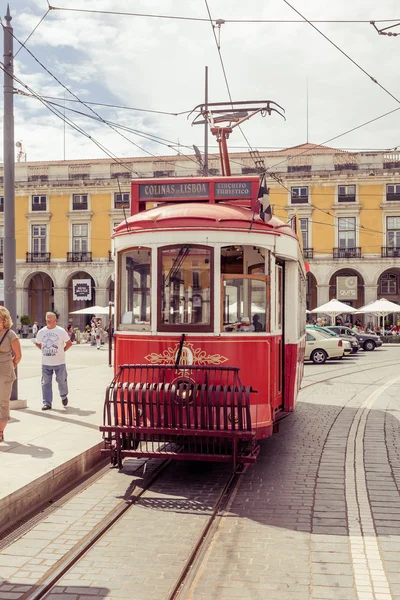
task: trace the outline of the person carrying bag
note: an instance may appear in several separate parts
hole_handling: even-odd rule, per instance
[[[0,443],[4,441],[4,431],[10,416],[10,401],[13,383],[16,378],[14,370],[20,361],[22,356],[20,342],[16,334],[11,328],[13,324],[11,318],[9,311],[4,307],[0,305]]]

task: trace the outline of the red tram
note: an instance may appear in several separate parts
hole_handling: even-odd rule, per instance
[[[271,435],[277,422],[294,409],[303,371],[305,316],[305,269],[299,242],[292,228],[273,217],[265,223],[258,213],[259,176],[132,180],[132,215],[115,229],[114,244],[116,257],[115,348],[114,352],[115,378],[107,390],[104,417],[105,452],[119,465],[125,456],[173,456],[178,459],[233,461],[234,465],[255,461],[259,441]],[[143,211],[150,202],[154,207]]]
[[[182,459],[232,462],[234,470],[255,461],[259,450],[259,442],[272,434],[280,419],[293,411],[302,377],[305,342],[305,268],[299,241],[292,227],[267,214],[264,188],[258,176],[231,176],[226,141],[233,128],[253,114],[279,112],[270,100],[255,106],[248,102],[226,108],[217,103],[212,109],[201,106],[200,111],[211,124],[220,146],[222,177],[202,177],[132,180],[131,215],[115,229],[113,238],[116,259],[115,344],[114,354],[115,376],[106,393],[102,431],[105,442],[103,453],[111,457],[112,463],[121,466],[124,457],[172,457]],[[229,126],[221,127],[222,121],[229,121]]]

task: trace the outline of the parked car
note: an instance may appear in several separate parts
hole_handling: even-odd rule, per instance
[[[333,331],[339,335],[351,335],[357,339],[362,349],[366,351],[373,351],[376,347],[380,347],[383,343],[380,337],[375,334],[371,333],[356,333],[352,331],[349,327],[343,326],[329,326],[328,328]]]
[[[326,362],[326,360],[331,358],[335,359],[339,359],[343,358],[344,352],[344,348],[342,339],[332,336],[325,332],[321,332],[316,330],[311,330],[307,327],[306,332],[306,341],[305,360],[310,360],[315,364],[322,364]]]
[[[349,341],[351,346],[351,352],[355,354],[359,351],[360,345],[357,339],[354,335],[350,335],[342,333],[340,335],[334,331],[328,326],[308,325],[307,324],[307,328],[315,329],[318,331],[323,331],[329,333],[330,335],[334,335],[339,337],[345,341]]]

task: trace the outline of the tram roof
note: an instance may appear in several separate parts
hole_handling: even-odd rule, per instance
[[[176,229],[230,229],[247,231],[251,230],[256,233],[275,233],[287,235],[296,238],[296,234],[289,225],[273,216],[267,223],[250,209],[228,204],[192,203],[166,204],[132,215],[118,225],[115,229],[115,235],[130,233],[138,233],[145,230]]]

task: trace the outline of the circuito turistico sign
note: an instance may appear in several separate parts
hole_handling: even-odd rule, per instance
[[[356,276],[337,276],[336,279],[336,295],[338,300],[358,300],[358,282]]]

